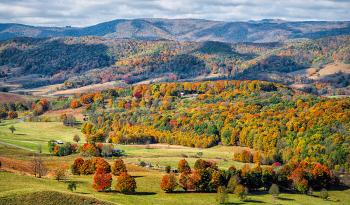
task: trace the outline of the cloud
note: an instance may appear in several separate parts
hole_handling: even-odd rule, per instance
[[[64,26],[68,25],[79,26],[86,26],[95,24],[106,21],[123,18],[200,18],[213,20],[238,21],[257,20],[271,18],[277,18],[287,20],[350,20],[348,12],[350,9],[350,0],[295,0],[291,1],[277,0],[170,0],[54,0],[1,0],[0,5],[0,22],[10,22],[35,25],[50,26]]]

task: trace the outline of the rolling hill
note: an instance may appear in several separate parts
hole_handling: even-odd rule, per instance
[[[112,38],[123,38],[141,40],[158,40],[162,39],[182,41],[219,41],[232,43],[239,42],[269,42],[284,41],[289,39],[304,38],[314,39],[324,37],[350,34],[350,22],[346,21],[333,22],[325,21],[315,21],[293,22],[278,20],[267,19],[259,21],[237,22],[214,21],[199,19],[159,19],[151,18],[149,19],[119,19],[86,27],[40,27],[27,25],[7,23],[0,24],[0,40],[11,39],[17,37],[34,37],[39,38],[72,36],[70,37],[92,36],[96,36]]]
[[[3,86],[20,85],[24,88],[30,88],[60,83],[64,83],[63,89],[77,88],[83,86],[121,80],[129,84],[144,82],[169,81],[196,81],[212,79],[251,79],[264,80],[282,83],[289,85],[296,84],[306,84],[322,82],[326,88],[329,83],[333,84],[322,93],[331,93],[333,88],[346,88],[349,84],[349,73],[338,69],[332,69],[334,73],[327,73],[327,78],[310,78],[306,75],[295,75],[295,71],[301,71],[312,67],[319,71],[325,66],[332,64],[350,64],[350,37],[346,35],[314,39],[304,39],[285,42],[265,43],[229,43],[213,41],[195,42],[185,42],[165,40],[145,40],[115,39],[100,37],[72,37],[32,38],[23,37],[0,42],[0,76]]]

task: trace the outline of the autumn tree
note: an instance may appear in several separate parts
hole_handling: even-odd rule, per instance
[[[57,167],[59,168],[55,168],[53,172],[54,178],[58,181],[62,180],[66,180],[67,176],[67,170],[63,167]]]
[[[195,182],[196,182],[194,177],[193,177],[191,173],[187,172],[182,172],[179,177],[179,183],[180,187],[182,187],[185,191],[190,190],[196,189],[195,188]]]
[[[118,176],[122,173],[127,172],[127,170],[123,160],[121,159],[116,159],[113,164],[112,167],[112,173],[114,176]]]
[[[168,193],[171,192],[173,192],[175,188],[176,188],[178,184],[176,178],[174,174],[166,174],[168,175],[164,175],[161,182],[160,187],[162,190]]]
[[[106,173],[110,173],[111,171],[111,167],[109,163],[107,161],[100,157],[97,157],[93,159],[94,167],[95,165],[96,170],[99,169],[103,170],[105,174]]]
[[[80,168],[80,174],[85,175],[89,175],[94,173],[96,169],[94,164],[92,160],[90,159],[87,160],[86,159]]]
[[[98,168],[95,173],[93,179],[93,188],[98,191],[100,192],[105,191],[109,191],[111,187],[112,181],[112,176],[110,173],[106,173],[104,169],[100,168]]]
[[[179,161],[178,164],[178,172],[181,173],[185,172],[187,173],[191,172],[191,169],[188,163],[185,159],[183,159]]]
[[[116,190],[122,193],[126,194],[130,193],[134,193],[137,187],[135,179],[129,175],[125,172],[121,172],[117,178],[117,181],[115,187]]]
[[[47,171],[47,169],[43,162],[41,158],[37,156],[33,156],[33,159],[31,161],[31,169],[34,174],[34,176],[40,178],[45,175],[46,175]]]
[[[75,159],[75,160],[71,167],[71,171],[73,175],[80,175],[81,170],[84,163],[84,159],[80,158],[79,158]]]
[[[75,109],[81,106],[80,102],[78,100],[74,99],[73,99],[70,104],[70,107],[73,109]]]

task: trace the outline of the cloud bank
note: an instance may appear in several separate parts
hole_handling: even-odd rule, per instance
[[[344,20],[350,20],[349,9],[350,11],[350,0],[295,0],[291,1],[277,0],[170,0],[53,0],[0,0],[0,22],[6,22],[46,26],[86,26],[116,19],[147,18],[197,18],[213,20],[234,21],[241,21],[267,19],[280,19],[296,21],[307,20],[325,20],[329,21]]]

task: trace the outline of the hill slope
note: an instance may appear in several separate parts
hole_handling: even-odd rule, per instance
[[[301,40],[282,43],[229,43],[209,41],[203,42],[181,42],[164,40],[154,41],[147,41],[120,39],[109,39],[98,37],[82,37],[46,38],[42,39],[30,38],[18,38],[0,42],[0,77],[6,84],[21,84],[25,87],[32,87],[65,82],[66,88],[70,88],[118,80],[123,80],[129,83],[134,83],[146,81],[175,81],[229,78],[250,79],[260,79],[288,84],[301,83],[305,84],[321,81],[325,83],[331,81],[341,87],[349,86],[349,76],[347,72],[341,73],[333,72],[337,80],[316,78],[295,75],[295,71],[304,70],[312,67],[319,69],[326,65],[334,63],[349,64],[350,60],[350,36],[336,36],[310,40]]]
[[[205,41],[240,42],[269,42],[284,41],[289,39],[302,38],[309,38],[311,39],[323,37],[350,34],[350,22],[333,22],[319,21],[291,22],[279,20],[270,20],[239,22],[232,22],[214,21],[198,19],[133,19],[129,20],[125,19],[119,19],[87,27],[80,28],[72,27],[39,27],[17,24],[0,24],[0,40],[4,40],[19,37],[54,37],[73,36],[77,37],[82,36],[95,36],[117,38],[125,38],[143,40],[156,40],[163,39],[183,41]]]

